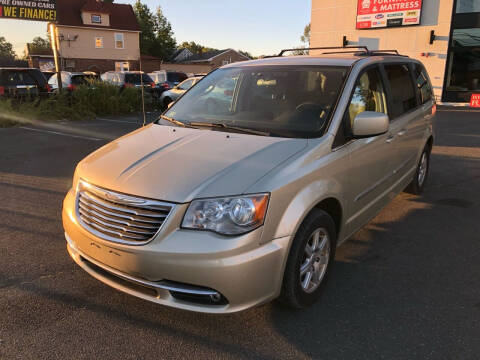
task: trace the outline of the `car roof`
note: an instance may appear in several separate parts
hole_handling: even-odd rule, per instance
[[[342,66],[349,67],[360,60],[367,59],[371,61],[380,62],[387,59],[393,59],[405,61],[411,61],[409,57],[394,55],[382,55],[366,56],[359,52],[355,53],[349,53],[336,53],[313,55],[283,56],[281,57],[268,57],[260,59],[233,63],[223,66],[223,68],[234,67],[262,66],[277,65],[287,65],[294,66],[292,65],[305,66],[312,65],[335,66]]]
[[[2,67],[1,66],[0,71],[5,70],[13,71],[11,70],[18,71],[25,71],[27,70],[40,71],[40,70],[36,68],[32,68],[14,67]]]

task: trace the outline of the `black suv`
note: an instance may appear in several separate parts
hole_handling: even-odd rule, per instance
[[[43,74],[39,69],[29,68],[0,68],[0,97],[24,98],[28,96],[47,96],[50,90],[49,86]]]

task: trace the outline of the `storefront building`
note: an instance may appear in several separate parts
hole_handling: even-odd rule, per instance
[[[395,50],[404,55],[418,59],[424,63],[430,75],[437,100],[445,102],[466,103],[470,102],[471,95],[480,93],[480,0],[312,0],[311,34],[310,47],[337,46],[366,46],[372,50]]]

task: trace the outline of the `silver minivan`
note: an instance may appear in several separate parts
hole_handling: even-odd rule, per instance
[[[334,264],[335,249],[369,221],[394,197],[405,189],[418,195],[425,186],[433,140],[433,120],[436,109],[432,88],[425,68],[419,61],[389,52],[342,49],[345,53],[325,53],[317,49],[317,55],[276,57],[230,64],[212,72],[189,90],[155,122],[118,139],[94,152],[77,165],[71,189],[64,200],[63,219],[68,251],[75,262],[91,275],[116,289],[153,302],[187,310],[211,313],[226,313],[240,311],[278,298],[292,307],[303,308],[315,302],[324,290]]]

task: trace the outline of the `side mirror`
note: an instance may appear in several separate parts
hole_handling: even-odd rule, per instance
[[[356,116],[353,123],[353,127],[352,131],[354,136],[359,138],[364,137],[371,137],[383,134],[387,132],[389,128],[389,119],[387,115],[383,113],[376,112],[370,111],[364,111]]]

